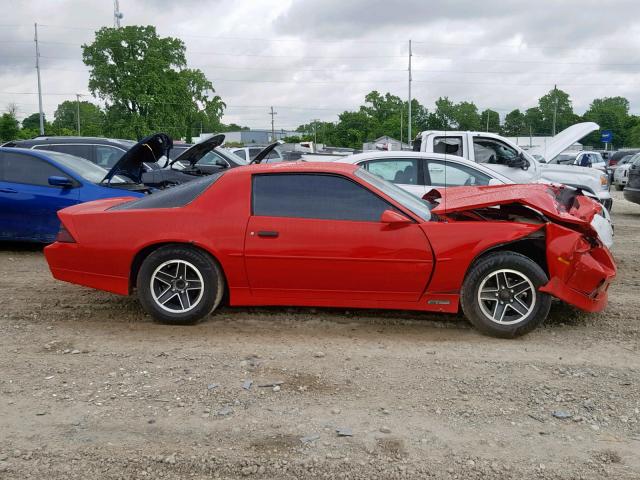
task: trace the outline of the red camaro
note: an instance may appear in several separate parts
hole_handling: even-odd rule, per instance
[[[142,306],[155,318],[166,323],[188,324],[205,317],[225,299],[231,305],[290,305],[401,309],[446,312],[457,312],[460,305],[468,319],[482,332],[508,338],[528,332],[540,324],[548,314],[552,296],[591,312],[605,308],[609,283],[615,275],[615,266],[608,249],[601,244],[589,223],[602,207],[573,189],[543,185],[515,185],[452,188],[428,194],[423,201],[355,165],[331,163],[282,163],[235,168],[141,198],[123,198],[94,201],[59,211],[62,226],[57,241],[45,249],[46,258],[56,279],[126,295],[137,289]]]

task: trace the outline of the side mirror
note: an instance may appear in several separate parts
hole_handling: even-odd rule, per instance
[[[74,186],[72,180],[66,177],[60,176],[49,176],[48,181],[49,185],[67,188]]]
[[[383,212],[380,219],[380,223],[385,223],[391,225],[405,225],[411,223],[411,220],[405,216],[393,210],[388,209]]]

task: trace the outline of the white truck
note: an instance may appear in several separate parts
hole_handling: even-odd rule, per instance
[[[612,204],[612,198],[610,194],[608,176],[600,170],[572,165],[560,165],[547,163],[576,142],[600,127],[591,121],[574,125],[559,133],[542,148],[536,148],[526,151],[500,135],[483,132],[459,131],[424,131],[417,135],[413,144],[413,151],[437,153],[455,155],[480,163],[517,183],[557,183],[579,188],[596,196],[601,203],[610,211]]]

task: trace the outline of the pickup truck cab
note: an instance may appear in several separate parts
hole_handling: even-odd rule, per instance
[[[599,128],[593,121],[574,125],[555,136],[545,147],[526,151],[500,135],[484,132],[460,131],[424,131],[418,134],[413,144],[413,151],[437,153],[459,156],[475,162],[480,163],[517,183],[558,183],[578,188],[595,195],[602,204],[610,211],[612,204],[612,200],[609,190],[609,182],[608,175],[596,169],[571,165],[561,165],[545,163],[554,158],[574,143]],[[545,160],[539,162],[536,157]]]

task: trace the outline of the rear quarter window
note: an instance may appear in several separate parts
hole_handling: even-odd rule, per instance
[[[207,176],[173,187],[160,191],[155,192],[147,196],[134,201],[114,206],[109,210],[128,210],[145,209],[168,208],[177,208],[186,206],[197,198],[220,178],[225,172],[221,172],[216,174]]]

